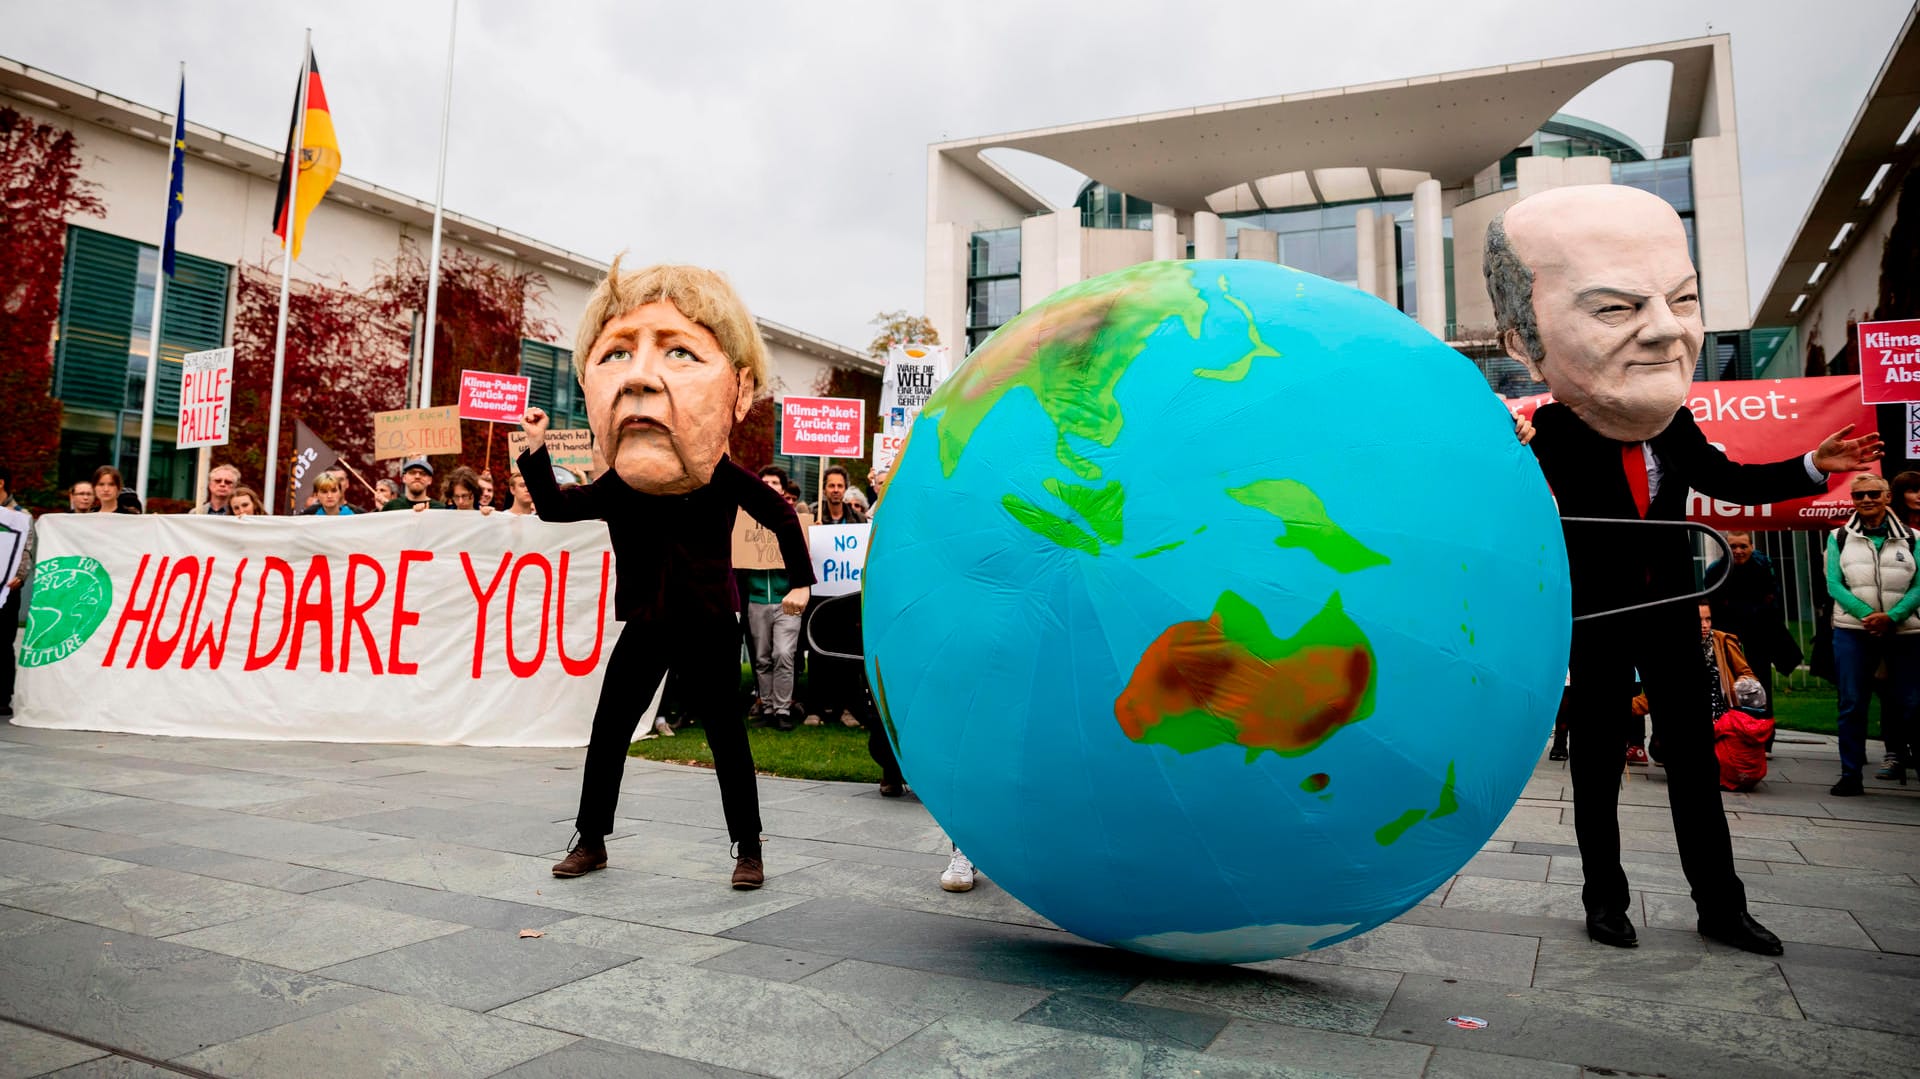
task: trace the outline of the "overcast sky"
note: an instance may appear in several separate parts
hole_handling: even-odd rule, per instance
[[[1448,0],[1373,0],[1365,5],[1276,0],[1198,4],[975,0],[942,4],[852,0],[830,4],[467,1],[461,3],[446,195],[449,209],[594,257],[694,261],[727,270],[758,314],[853,346],[864,346],[875,311],[922,308],[926,145],[935,141],[1666,41],[1719,31],[1732,34],[1752,295],[1757,304],[1908,9],[1910,0]],[[169,111],[178,59],[189,64],[189,119],[271,147],[283,144],[303,28],[311,23],[348,174],[431,200],[451,0],[339,0],[300,4],[242,0],[0,1],[0,55]],[[1628,71],[1582,96],[1568,110],[1659,143],[1663,84]],[[1030,176],[1046,197],[1070,199],[1076,178],[1049,167]]]

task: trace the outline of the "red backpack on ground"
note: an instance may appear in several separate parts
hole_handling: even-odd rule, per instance
[[[1768,774],[1768,766],[1765,747],[1775,728],[1774,720],[1755,716],[1735,708],[1726,712],[1714,722],[1715,752],[1719,762],[1721,788],[1730,791],[1749,791]]]

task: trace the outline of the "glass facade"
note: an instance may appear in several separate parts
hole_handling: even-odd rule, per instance
[[[587,426],[583,394],[573,370],[571,351],[541,342],[522,340],[520,374],[530,379],[529,404],[547,411],[554,429],[581,429]]]
[[[1093,228],[1130,229],[1150,230],[1152,226],[1152,205],[1149,201],[1128,195],[1098,183],[1090,182],[1082,186],[1074,205],[1080,210],[1081,226]]]
[[[1017,315],[1020,309],[1020,261],[1021,229],[1016,226],[972,233],[969,247],[967,290],[967,350],[971,351],[997,328]]]

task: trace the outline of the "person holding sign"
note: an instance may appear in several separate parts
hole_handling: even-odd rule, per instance
[[[791,614],[805,610],[814,576],[804,534],[786,501],[727,456],[728,438],[766,384],[767,348],[750,313],[721,274],[695,267],[664,265],[624,272],[617,259],[587,301],[574,358],[596,442],[612,467],[592,484],[562,489],[555,481],[545,443],[549,417],[534,407],[522,419],[529,446],[516,463],[542,519],[556,522],[604,520],[608,527],[617,573],[615,611],[624,626],[609,658],[583,771],[577,845],[551,870],[556,877],[577,877],[604,867],[631,734],[663,676],[671,669],[688,712],[702,725],[711,748],[728,831],[738,850],[731,882],[736,889],[758,889],[764,881],[755,772],[738,691],[739,603],[731,562],[733,529],[739,510],[778,534],[790,589],[780,603]]]

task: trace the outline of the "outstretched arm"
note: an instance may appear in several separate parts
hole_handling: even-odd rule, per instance
[[[551,460],[544,443],[549,421],[543,410],[530,407],[523,418],[522,425],[529,442],[529,449],[520,455],[516,463],[540,518],[551,523],[604,519],[601,491],[593,484],[562,489],[554,479]]]
[[[783,610],[796,614],[804,612],[810,597],[810,586],[815,580],[804,531],[792,506],[758,479],[724,456],[716,470],[713,482],[731,495],[737,505],[763,526],[776,532],[791,590],[782,601]]]

